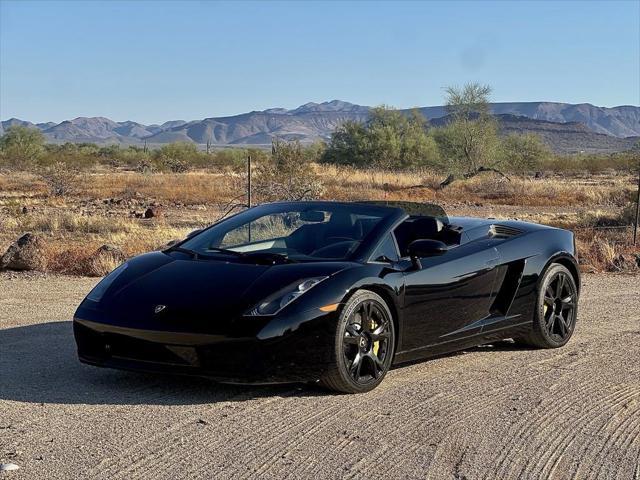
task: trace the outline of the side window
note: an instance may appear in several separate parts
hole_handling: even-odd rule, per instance
[[[392,235],[388,234],[385,239],[376,250],[372,257],[373,261],[392,261],[394,262],[399,260],[399,257],[395,241]]]

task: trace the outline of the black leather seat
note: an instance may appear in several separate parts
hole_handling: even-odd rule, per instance
[[[420,217],[413,219],[407,220],[397,227],[395,231],[396,240],[400,249],[402,257],[408,255],[407,249],[410,243],[419,239],[437,239],[444,226],[441,221],[433,217]]]

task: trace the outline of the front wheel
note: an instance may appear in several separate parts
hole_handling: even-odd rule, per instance
[[[533,327],[529,335],[523,340],[530,345],[540,348],[556,348],[565,345],[569,340],[574,332],[577,315],[578,289],[574,278],[567,268],[559,264],[552,264],[545,272],[540,282]]]
[[[333,361],[325,375],[321,378],[320,383],[331,390],[346,393],[359,393],[369,391],[379,385],[389,370],[393,358],[395,346],[395,329],[391,313],[385,301],[376,293],[366,290],[360,290],[351,297],[343,308],[336,326],[336,336],[334,346]]]

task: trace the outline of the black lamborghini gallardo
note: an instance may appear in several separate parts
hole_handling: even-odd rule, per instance
[[[88,294],[75,313],[74,330],[80,361],[93,365],[143,371],[183,373],[237,383],[315,382],[340,392],[365,392],[379,385],[392,365],[508,338],[542,348],[562,347],[570,338],[575,328],[580,281],[572,232],[530,223],[489,219],[447,217],[442,209],[434,205],[375,202],[351,203],[325,202],[287,202],[254,207],[193,234],[171,248],[134,257],[110,273]]]

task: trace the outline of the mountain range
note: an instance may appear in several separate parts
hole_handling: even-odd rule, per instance
[[[0,135],[11,125],[24,125],[40,129],[50,143],[89,142],[101,144],[154,145],[180,141],[217,145],[269,145],[274,137],[286,140],[299,140],[304,143],[327,139],[338,126],[347,120],[365,122],[369,116],[370,107],[337,100],[320,103],[309,102],[294,109],[274,108],[224,117],[214,117],[191,121],[174,120],[159,124],[146,125],[132,121],[117,122],[103,117],[81,117],[61,122],[34,123],[13,118],[0,123]],[[503,133],[537,133],[555,151],[560,153],[587,152],[610,152],[628,150],[640,139],[640,106],[599,107],[589,104],[572,104],[552,102],[491,103],[491,111],[496,117]],[[445,106],[417,108],[435,126],[446,124],[448,118]]]

